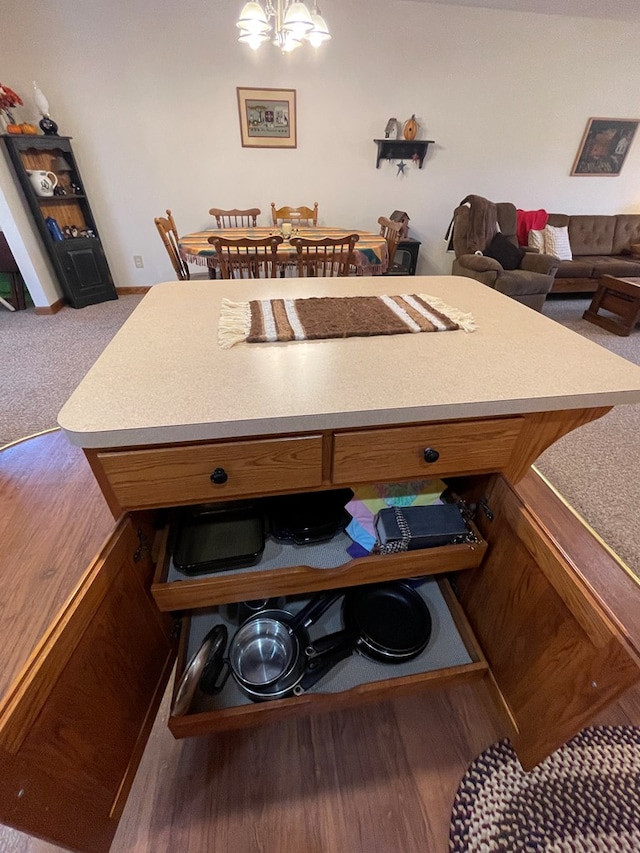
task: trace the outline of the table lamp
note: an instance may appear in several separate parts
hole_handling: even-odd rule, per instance
[[[42,116],[39,125],[45,135],[57,135],[58,130],[58,126],[51,118],[49,114],[49,107],[48,100],[40,89],[36,81],[33,81],[34,94],[33,95],[35,104]]]

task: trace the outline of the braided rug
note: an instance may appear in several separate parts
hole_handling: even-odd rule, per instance
[[[508,740],[503,740],[484,751],[470,766],[460,784],[453,805],[449,843],[450,853],[566,853],[640,853],[640,728],[628,726],[597,726],[586,728],[528,773],[524,772]]]

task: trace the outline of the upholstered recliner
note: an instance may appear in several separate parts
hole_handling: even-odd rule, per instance
[[[473,278],[536,310],[541,311],[559,265],[559,260],[553,256],[522,249],[519,253],[516,233],[517,217],[515,204],[509,203],[493,203],[482,197],[470,195],[454,210],[452,244],[455,255],[452,268],[452,274]],[[497,259],[480,254],[491,250],[490,245],[498,231],[507,239],[503,241],[510,254],[509,243],[513,246],[516,268],[507,270]]]

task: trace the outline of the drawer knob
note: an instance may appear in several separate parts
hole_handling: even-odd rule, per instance
[[[226,472],[223,468],[216,468],[213,472],[210,477],[212,483],[219,485],[226,483],[228,479],[228,476]]]
[[[435,449],[430,447],[424,448],[423,457],[425,462],[430,463],[436,462],[439,458],[439,452]]]

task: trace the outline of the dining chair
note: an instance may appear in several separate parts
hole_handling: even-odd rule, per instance
[[[170,258],[171,262],[179,280],[190,280],[190,274],[187,263],[182,258],[179,253],[178,246],[178,233],[171,209],[166,209],[166,217],[156,217],[154,220],[155,224]]]
[[[402,272],[401,268],[394,269],[394,260],[398,247],[403,227],[403,223],[399,221],[394,221],[384,216],[380,216],[377,221],[380,226],[380,235],[384,237],[387,244],[388,256],[388,265],[386,275],[398,274]]]
[[[257,222],[257,218],[261,213],[260,208],[254,208],[242,210],[238,209],[230,209],[228,210],[215,208],[211,208],[208,213],[216,218],[217,227],[221,228],[256,227]]]
[[[276,209],[275,203],[272,202],[271,205],[273,225],[277,226],[285,222],[291,223],[292,225],[317,226],[318,210],[318,204],[316,201],[312,209],[306,206],[296,207],[284,206],[280,208]]]
[[[341,277],[348,276],[355,265],[354,247],[359,238],[358,234],[351,234],[338,238],[323,238],[316,240],[297,237],[291,238],[291,245],[296,248],[297,256],[297,269],[299,277]]]
[[[266,278],[274,278],[278,275],[279,267],[277,256],[278,247],[282,244],[284,238],[274,235],[257,239],[244,237],[240,238],[227,238],[213,235],[207,239],[214,247],[220,270],[223,279]]]

